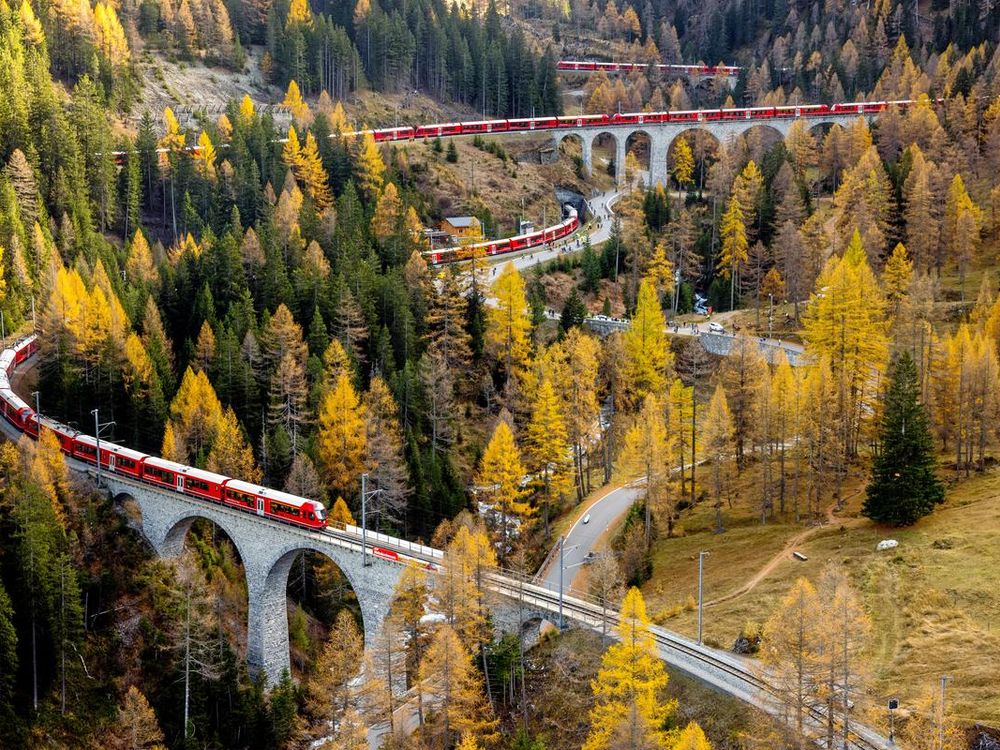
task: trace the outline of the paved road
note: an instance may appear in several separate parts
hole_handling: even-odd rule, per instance
[[[587,554],[595,549],[601,536],[618,522],[641,493],[641,488],[628,485],[610,492],[592,505],[589,511],[590,521],[586,524],[582,523],[583,516],[572,526],[566,537],[564,549],[564,589],[570,589],[575,578],[580,573]],[[559,558],[556,552],[550,560],[546,570],[542,571],[542,576],[546,584],[557,587],[559,582]]]

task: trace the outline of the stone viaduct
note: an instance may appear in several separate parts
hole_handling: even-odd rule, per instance
[[[784,138],[794,122],[799,119],[804,120],[810,128],[837,123],[846,124],[862,116],[872,121],[876,115],[851,113],[833,113],[806,117],[775,117],[764,120],[758,118],[739,120],[613,125],[602,127],[557,128],[550,131],[553,139],[554,153],[558,156],[560,146],[565,139],[576,139],[581,143],[583,165],[588,174],[592,173],[594,148],[596,140],[609,137],[614,144],[616,179],[619,185],[624,183],[624,168],[629,142],[633,137],[642,134],[649,139],[649,162],[650,184],[666,184],[668,176],[668,156],[671,145],[677,137],[688,131],[699,130],[709,133],[720,143],[724,143],[755,128],[769,129]]]
[[[370,645],[379,625],[387,614],[392,593],[403,569],[399,563],[369,554],[363,557],[360,531],[334,532],[316,532],[263,519],[255,515],[152,487],[104,470],[101,483],[118,502],[132,500],[141,513],[138,529],[159,557],[174,557],[182,552],[186,535],[195,519],[203,518],[212,522],[228,535],[242,560],[247,580],[248,607],[247,660],[252,670],[262,674],[270,684],[276,683],[290,664],[286,592],[289,570],[299,553],[312,551],[327,557],[340,569],[354,591],[361,610],[366,644]],[[389,537],[368,533],[369,546],[381,543]],[[409,544],[401,540],[393,540],[392,546]],[[434,551],[411,544],[415,550]],[[93,467],[87,467],[87,472],[93,476]]]

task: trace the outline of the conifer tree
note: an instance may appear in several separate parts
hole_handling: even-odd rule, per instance
[[[718,262],[718,266],[721,277],[730,280],[730,309],[734,309],[735,301],[735,291],[738,284],[741,268],[749,259],[749,246],[744,222],[745,214],[738,198],[735,193],[730,199],[727,209],[722,218],[720,230],[722,244]]]
[[[700,726],[695,722],[692,721],[686,725],[677,738],[671,745],[671,750],[711,750],[711,745]]]
[[[676,139],[673,145],[673,164],[672,171],[674,178],[681,189],[690,184],[693,178],[694,170],[694,160],[692,151],[688,143],[686,138],[681,137]]]
[[[216,435],[206,461],[206,468],[211,471],[253,483],[262,482],[263,476],[255,461],[252,450],[244,438],[236,416],[231,408],[227,408],[223,414],[218,426]]]
[[[375,200],[382,188],[384,181],[385,166],[379,148],[369,130],[360,138],[355,162],[357,184],[362,193],[370,200]]]
[[[545,377],[536,391],[526,435],[526,445],[529,458],[529,468],[536,476],[540,476],[544,498],[543,518],[547,536],[548,532],[549,515],[554,498],[559,498],[569,489],[569,450],[566,425],[562,409],[550,379]]]
[[[118,717],[108,737],[110,750],[162,750],[164,738],[155,714],[143,693],[134,685],[129,687],[118,711]]]
[[[282,107],[286,105],[297,123],[304,124],[308,124],[311,119],[311,114],[308,105],[303,99],[297,82],[294,79],[289,81],[285,96],[282,102]],[[308,12],[308,0],[297,0],[300,6],[304,5]]]
[[[868,486],[862,513],[876,522],[900,526],[909,525],[933,511],[934,506],[944,501],[944,489],[935,474],[935,456],[926,413],[920,401],[916,367],[908,352],[904,351],[893,365],[888,388],[885,397],[879,440],[880,449],[873,463],[871,480]]]
[[[716,532],[722,531],[722,496],[725,465],[733,449],[733,425],[725,391],[721,385],[717,385],[704,416],[703,433],[701,439],[702,450],[712,463],[714,506],[716,510]]]
[[[487,310],[488,320],[486,341],[488,349],[502,366],[505,374],[509,378],[524,368],[527,364],[530,353],[530,337],[531,323],[523,279],[512,262],[507,262],[490,289],[495,303]]]
[[[663,395],[673,364],[673,355],[668,343],[665,328],[665,323],[653,282],[645,278],[640,285],[635,312],[624,335],[625,359],[625,379],[627,391],[634,404],[640,401],[648,394]]]
[[[645,399],[635,422],[626,433],[623,447],[616,464],[617,470],[625,475],[639,474],[645,479],[646,489],[644,534],[645,544],[648,549],[651,539],[652,506],[655,499],[665,498],[667,489],[665,485],[669,477],[670,436],[667,432],[661,400],[651,392]],[[671,513],[667,523],[672,524]]]
[[[420,666],[420,680],[424,690],[435,698],[439,706],[434,724],[424,728],[428,736],[440,741],[442,747],[449,747],[455,738],[463,734],[470,734],[493,738],[497,724],[483,691],[480,677],[473,664],[472,657],[453,628],[446,623],[439,627]]]
[[[510,428],[506,421],[500,419],[481,459],[475,482],[482,490],[493,506],[493,513],[497,516],[498,534],[500,541],[500,560],[505,560],[512,547],[511,532],[528,521],[535,510],[524,500],[525,492],[521,486],[525,473],[519,451]]]
[[[621,606],[618,630],[620,642],[610,646],[602,657],[601,667],[595,680],[591,683],[595,701],[589,715],[590,730],[582,750],[614,750],[621,748],[666,747],[667,735],[663,728],[664,722],[676,708],[676,702],[664,700],[663,693],[668,681],[668,675],[658,653],[641,593],[634,586],[626,594]]]
[[[332,391],[322,399],[319,415],[319,431],[317,437],[318,459],[328,485],[332,491],[348,496],[352,496],[364,470],[364,454],[366,446],[365,411],[347,375],[341,373]]]

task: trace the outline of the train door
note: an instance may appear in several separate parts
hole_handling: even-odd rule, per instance
[[[264,499],[260,497],[256,499],[257,503],[257,507],[256,511],[258,516],[264,516],[265,511],[264,508]]]
[[[107,467],[111,472],[115,472],[115,455],[108,453],[107,456]]]
[[[184,477],[180,474],[176,474],[176,491],[183,493],[184,491]]]

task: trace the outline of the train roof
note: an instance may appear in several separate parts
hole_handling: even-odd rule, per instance
[[[265,497],[295,506],[300,507],[306,504],[318,505],[323,506],[320,501],[297,496],[281,491],[264,487],[237,479],[231,479],[226,483],[226,488],[231,488],[238,491]]]
[[[0,355],[0,370],[1,368],[6,374],[13,363],[16,353],[14,349],[5,349]]]
[[[9,386],[6,388],[0,388],[0,398],[1,398],[19,411],[23,409],[31,409],[26,402],[24,402]]]
[[[185,465],[155,456],[146,456],[146,465],[169,470],[190,477],[204,481],[218,484],[222,484],[231,480],[227,476]]]

